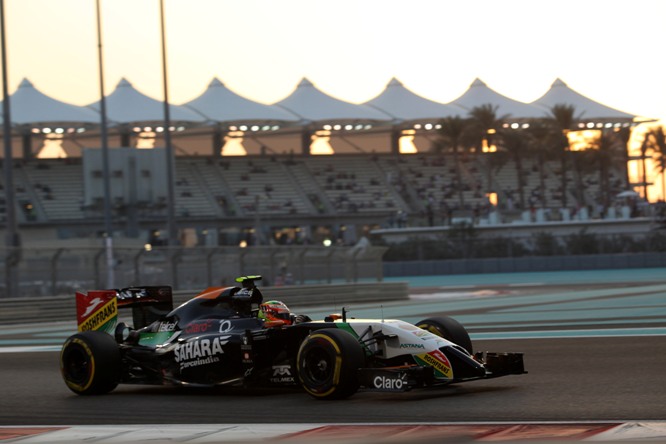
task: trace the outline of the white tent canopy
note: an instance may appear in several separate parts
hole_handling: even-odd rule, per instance
[[[393,120],[390,116],[376,109],[366,105],[359,105],[337,99],[330,96],[320,91],[307,79],[303,78],[294,92],[286,98],[276,104],[299,116],[305,120],[315,122],[328,122],[339,121],[343,122],[356,121],[383,121],[385,122]]]
[[[392,78],[382,93],[373,99],[364,104],[378,109],[391,116],[396,120],[401,121],[414,121],[430,119],[438,119],[446,117],[459,116],[465,116],[468,111],[456,105],[451,105],[439,103],[422,97],[405,88],[401,82],[395,78]]]
[[[100,119],[99,114],[85,107],[69,104],[52,98],[44,94],[34,87],[32,83],[25,77],[21,82],[18,88],[10,97],[10,112],[12,123],[16,125],[37,125],[70,124],[100,124]]]
[[[137,91],[127,80],[122,78],[114,91],[106,97],[107,118],[111,121],[121,124],[131,124],[153,122],[162,122],[164,119],[164,102],[153,99]],[[171,122],[205,122],[205,118],[197,113],[185,107],[170,104],[169,109]],[[99,101],[89,105],[92,108],[99,111],[100,105]]]
[[[219,80],[215,78],[209,83],[207,90],[198,97],[183,105],[196,111],[203,115],[212,122],[238,123],[259,122],[299,122],[299,117],[277,106],[261,104],[243,97],[231,91]]]
[[[549,113],[545,109],[529,104],[511,99],[495,91],[487,86],[484,82],[477,78],[473,82],[465,93],[450,103],[465,108],[468,112],[474,108],[489,104],[497,107],[497,117],[508,116],[515,119],[538,118],[544,117]]]
[[[569,87],[565,82],[558,78],[554,82],[548,91],[540,98],[531,103],[534,105],[540,106],[549,111],[554,105],[569,105],[574,107],[575,116],[580,116],[585,119],[632,119],[636,116],[609,107],[601,104],[587,97],[582,95]]]

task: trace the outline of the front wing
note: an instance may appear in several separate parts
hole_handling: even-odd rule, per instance
[[[435,378],[433,367],[417,365],[413,365],[397,367],[373,368],[363,368],[358,371],[360,385],[370,390],[397,392],[404,392],[415,388],[444,386],[454,383],[493,378],[515,374],[525,374],[523,359],[523,353],[511,353],[477,352],[473,360],[479,364],[472,370],[460,372],[463,376],[446,379]]]

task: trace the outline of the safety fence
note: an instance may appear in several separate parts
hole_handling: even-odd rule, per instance
[[[12,250],[0,248],[0,264],[4,272],[0,277],[0,298],[15,297],[58,296],[80,290],[108,288],[110,282],[117,288],[141,285],[170,285],[176,290],[192,290],[215,286],[233,285],[236,277],[249,274],[263,275],[262,287],[302,284],[325,284],[337,282],[383,281],[382,257],[388,248],[383,247],[255,246],[247,248],[231,247],[207,248],[179,248],[157,247],[151,249],[135,248],[114,248],[112,261],[107,260],[107,251],[103,248],[23,248]],[[6,281],[8,276],[14,281],[13,294],[6,294]],[[16,262],[7,273],[8,258]]]

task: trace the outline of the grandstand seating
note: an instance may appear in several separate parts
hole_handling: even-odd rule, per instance
[[[369,156],[346,156],[308,157],[303,160],[305,166],[314,179],[318,187],[323,193],[335,212],[350,213],[392,212],[405,208],[406,205],[392,187],[387,183],[385,173]]]
[[[536,159],[524,159],[526,208],[519,208],[516,165],[510,160],[494,167],[490,176],[485,166],[472,156],[461,158],[462,193],[464,205],[461,209],[455,178],[454,156],[430,154],[400,155],[381,154],[296,157],[287,156],[209,157],[177,157],[175,164],[175,182],[176,216],[182,218],[211,219],[262,216],[290,216],[384,215],[388,218],[398,212],[423,217],[428,206],[436,215],[435,220],[442,223],[449,208],[459,216],[478,216],[488,209],[487,189],[497,191],[501,210],[527,210],[540,191],[539,166]],[[19,222],[53,222],[82,219],[101,214],[99,204],[92,214],[83,205],[84,178],[80,159],[36,159],[15,164],[14,174],[17,208],[24,209],[19,215]],[[562,205],[558,161],[544,162],[546,198],[547,207],[556,209]],[[583,204],[594,207],[601,193],[597,171],[590,171],[581,178],[586,196]],[[138,217],[156,217],[157,208],[165,203],[162,196],[162,202],[143,202]],[[570,207],[575,205],[574,172],[568,171],[569,190],[568,201]],[[611,177],[614,190],[621,191],[623,183],[621,171],[613,171]],[[4,203],[0,201],[0,218],[4,217]]]
[[[38,208],[44,219],[48,221],[75,220],[84,218],[83,205],[83,190],[82,167],[81,162],[77,159],[49,159],[23,163],[22,174],[14,174],[15,179],[22,178],[26,187],[30,188],[35,198],[34,204]]]
[[[264,214],[309,214],[314,213],[314,209],[302,191],[285,169],[284,165],[273,158],[258,157],[244,158],[226,158],[210,163],[200,163],[200,169],[213,168],[216,172],[216,177],[211,179],[212,183],[218,182],[223,185],[217,191],[222,192],[228,190],[232,192],[224,197],[237,202],[240,209],[242,215]]]

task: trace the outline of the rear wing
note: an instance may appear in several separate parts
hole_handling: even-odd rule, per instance
[[[173,308],[173,299],[171,286],[147,286],[145,287],[132,287],[119,290],[93,290],[86,293],[76,292],[77,321],[78,331],[97,330],[104,331],[113,335],[117,322],[119,308],[132,308],[133,326],[137,329],[141,328],[168,314]]]

